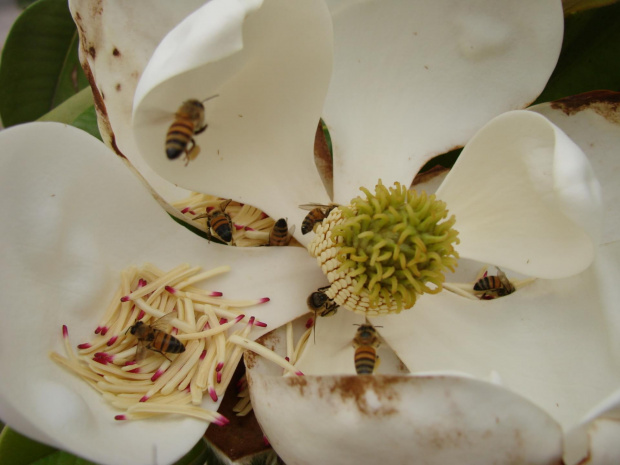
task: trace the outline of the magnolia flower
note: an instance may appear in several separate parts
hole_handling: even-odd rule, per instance
[[[274,376],[255,363],[249,372],[256,415],[277,452],[288,462],[352,461],[416,456],[432,464],[467,458],[480,464],[506,458],[533,463],[558,463],[566,449],[566,463],[575,463],[587,453],[612,453],[618,380],[613,309],[617,257],[615,223],[598,224],[601,200],[594,175],[580,148],[544,117],[531,112],[504,112],[528,105],[543,87],[555,64],[561,43],[562,16],[560,2],[450,3],[416,6],[403,2],[332,3],[304,0],[293,8],[281,0],[238,2],[213,0],[205,5],[125,4],[70,2],[80,34],[83,63],[92,78],[104,139],[123,159],[114,159],[103,145],[75,129],[53,124],[26,125],[0,133],[3,150],[2,201],[7,218],[18,218],[0,228],[6,251],[2,269],[2,315],[0,363],[6,380],[0,387],[0,416],[18,431],[101,463],[168,463],[183,455],[204,432],[204,422],[179,418],[119,425],[113,421],[113,410],[85,385],[47,360],[47,351],[61,347],[58,328],[67,323],[78,341],[94,330],[119,269],[151,260],[163,268],[183,262],[233,266],[230,275],[210,285],[237,296],[269,296],[272,300],[259,311],[271,330],[306,313],[305,297],[328,280],[302,247],[240,249],[209,244],[171,221],[122,165],[134,167],[163,205],[182,194],[176,185],[256,205],[272,216],[301,224],[300,203],[331,201],[327,188],[312,163],[312,143],[319,116],[324,116],[334,143],[333,201],[346,204],[364,187],[372,189],[379,179],[408,185],[428,158],[471,140],[437,194],[457,220],[462,277],[471,269],[464,259],[492,264],[540,280],[510,296],[489,302],[473,301],[448,293],[421,296],[413,309],[371,320],[413,376],[352,377],[351,327],[364,318],[342,308],[333,318],[319,321],[316,341],[302,358],[306,378]],[[174,111],[186,99],[219,96],[206,103],[207,130],[195,139],[201,151],[187,166],[164,157],[164,139]],[[597,120],[586,127],[602,127],[596,135],[567,126],[593,160],[595,172],[603,178],[603,210],[614,219],[614,186],[606,154],[618,132],[611,122]]]

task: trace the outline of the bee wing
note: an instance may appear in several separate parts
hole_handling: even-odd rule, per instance
[[[223,213],[227,207],[232,200],[233,199],[227,199],[220,203],[219,208]]]
[[[310,211],[318,207],[323,208],[327,208],[330,206],[328,205],[316,203],[310,203],[306,204],[298,205],[300,206],[298,207],[304,210]]]
[[[142,340],[139,339],[137,343],[136,353],[135,357],[135,361],[138,362],[144,360],[147,350],[146,343]]]
[[[161,330],[166,332],[170,332],[169,331],[172,325],[172,320],[177,317],[178,314],[175,310],[164,315],[156,320],[151,324],[151,328]]]
[[[295,230],[295,226],[297,225],[294,224],[289,228],[288,233],[289,237],[292,237]]]

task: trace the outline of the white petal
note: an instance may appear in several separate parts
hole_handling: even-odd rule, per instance
[[[577,276],[556,280],[539,280],[508,296],[490,301],[471,301],[447,292],[432,296],[422,296],[415,307],[398,315],[372,319],[373,324],[384,326],[378,330],[413,373],[430,370],[456,370],[470,373],[479,378],[486,378],[493,369],[499,373],[505,387],[531,400],[550,414],[567,430],[582,422],[582,418],[620,386],[620,353],[618,346],[620,323],[616,309],[620,294],[618,289],[620,244],[603,247],[592,267]]]
[[[548,278],[557,278],[579,273],[591,264],[599,239],[602,212],[600,187],[585,155],[564,133],[542,116],[526,111],[513,111],[499,116],[482,128],[466,146],[450,173],[437,191],[437,197],[446,202],[450,213],[456,216],[455,228],[459,231],[460,244],[457,249],[461,257],[469,258],[507,268],[527,275]]]
[[[266,0],[262,2],[235,2],[227,0],[213,0],[191,15],[167,36],[157,49],[143,75],[136,94],[134,117],[134,129],[141,153],[154,170],[174,183],[190,189],[250,203],[262,209],[272,216],[287,217],[291,223],[301,222],[305,213],[296,207],[302,203],[317,202],[326,203],[328,199],[314,163],[313,151],[314,139],[331,70],[331,22],[325,5],[315,0],[303,0],[290,9],[286,0]],[[201,150],[200,155],[186,167],[181,159],[170,161],[163,150],[166,133],[181,102],[191,98],[201,100],[214,95],[219,96],[205,103],[207,130],[195,139]]]
[[[562,7],[560,1],[455,1],[413,2],[405,0],[377,1],[345,1],[329,0],[334,20],[334,69],[324,113],[334,146],[335,202],[347,202],[358,193],[359,186],[372,187],[380,177],[387,186],[396,181],[408,185],[424,162],[433,156],[463,145],[486,121],[503,112],[527,106],[543,89],[559,57],[563,31]]]
[[[552,418],[526,400],[492,384],[462,377],[348,376],[324,376],[282,377],[262,373],[260,367],[247,364],[249,385],[255,413],[262,428],[277,453],[286,463],[309,464],[323,463],[338,464],[385,462],[388,457],[390,463],[426,464],[472,463],[486,464],[515,462],[537,464],[559,463],[561,455],[561,431]]]
[[[580,95],[563,99],[557,102],[540,104],[529,109],[546,117],[563,130],[586,154],[602,187],[603,195],[603,208],[606,213],[603,218],[602,243],[607,243],[620,239],[620,185],[618,181],[618,175],[620,171],[620,160],[616,155],[620,146],[620,113],[617,102],[619,93],[599,91]]]
[[[3,260],[0,269],[0,367],[3,381],[0,385],[0,418],[19,432],[100,463],[125,463],[144,464],[172,462],[191,448],[204,432],[206,423],[192,419],[176,418],[122,424],[114,420],[116,412],[83,382],[56,365],[47,356],[53,350],[63,353],[61,325],[68,324],[72,345],[89,340],[118,284],[120,269],[149,262],[165,270],[184,262],[209,268],[231,264],[232,272],[207,282],[206,287],[224,292],[225,297],[238,298],[270,297],[272,301],[249,310],[272,328],[306,312],[305,299],[312,290],[324,283],[324,278],[303,248],[257,248],[247,250],[210,244],[173,222],[125,167],[103,144],[77,129],[53,123],[38,123],[11,128],[0,132],[0,144],[3,148],[0,171],[0,205],[5,217],[0,228]],[[213,409],[218,406],[207,400],[203,407]]]
[[[69,0],[69,6],[80,33],[80,59],[96,89],[94,93],[99,116],[100,131],[107,145],[115,148],[125,155],[159,194],[169,201],[185,197],[186,191],[178,188],[154,172],[139,155],[131,128],[134,92],[141,74],[156,46],[167,33],[180,21],[203,4],[205,0],[191,0],[172,4],[167,1],[139,0],[128,2],[112,0]]]

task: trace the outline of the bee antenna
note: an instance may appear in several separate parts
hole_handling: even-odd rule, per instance
[[[213,95],[203,100],[202,99],[202,103],[206,102],[206,101],[210,100],[219,96],[219,94],[214,94],[216,95]]]

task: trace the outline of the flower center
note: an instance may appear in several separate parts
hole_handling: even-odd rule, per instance
[[[324,293],[336,303],[353,311],[371,316],[399,312],[414,305],[418,295],[425,293],[436,293],[441,291],[446,269],[453,271],[457,263],[458,255],[453,246],[459,243],[458,233],[453,227],[455,220],[454,216],[448,216],[445,203],[424,192],[417,193],[397,183],[388,190],[380,180],[373,194],[363,187],[359,189],[366,195],[366,199],[358,197],[351,201],[351,205],[334,208],[329,215],[316,229],[316,234],[309,246],[310,253],[315,257],[332,285]]]

